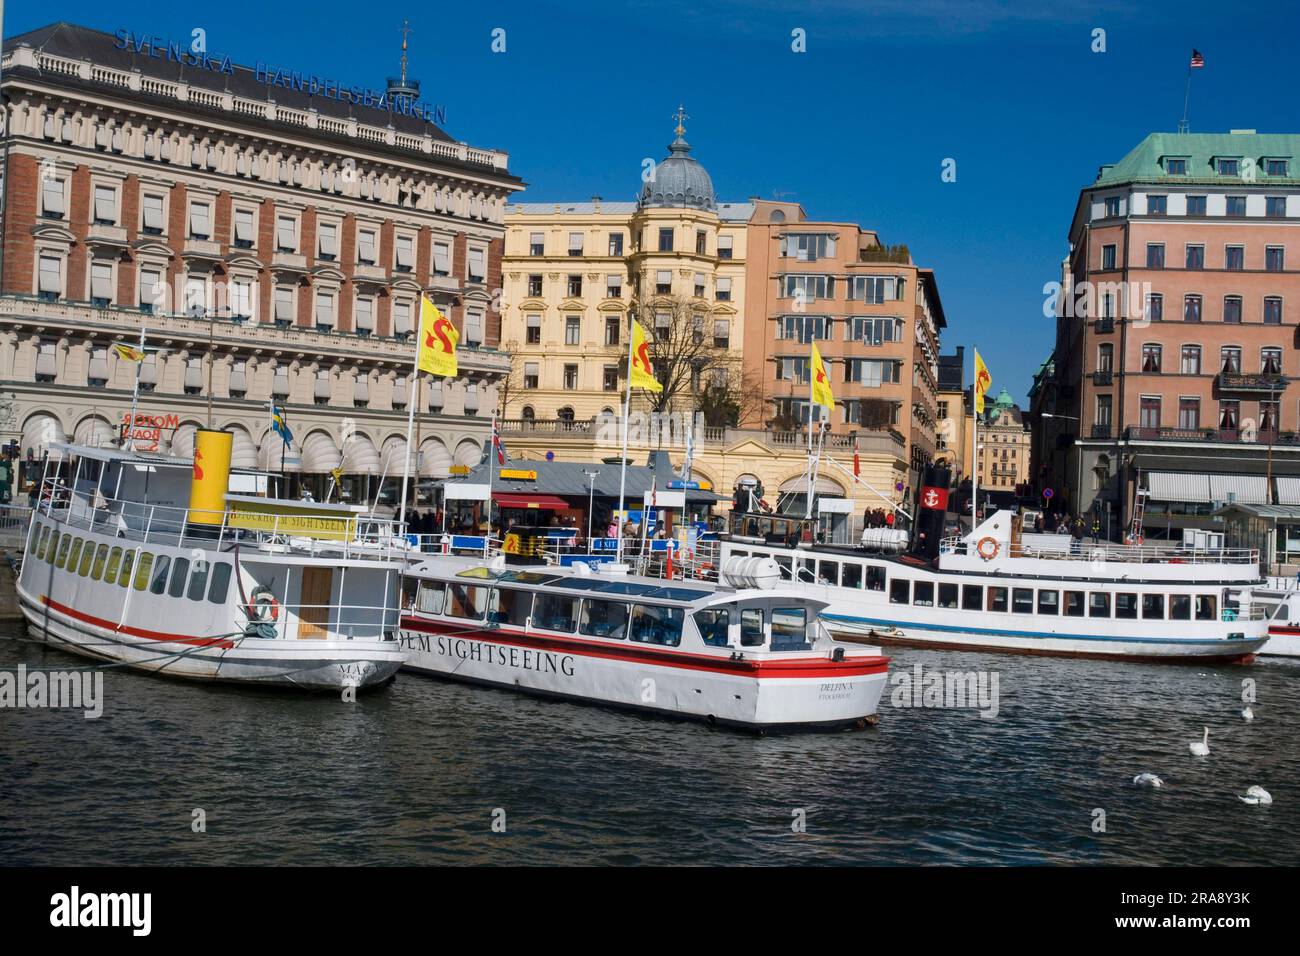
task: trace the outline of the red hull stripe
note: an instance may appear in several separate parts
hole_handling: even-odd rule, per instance
[[[1300,627],[1286,626],[1271,626],[1268,630],[1269,635],[1295,635],[1300,634]]]
[[[40,599],[42,604],[60,613],[79,621],[114,632],[150,640],[193,645],[205,645],[221,647],[227,649],[234,647],[234,642],[224,638],[204,638],[180,635],[123,625],[82,612],[53,600],[43,594]]]
[[[824,657],[791,659],[778,661],[734,660],[703,655],[656,650],[642,645],[614,645],[580,639],[533,635],[500,629],[465,631],[455,625],[404,616],[401,626],[408,630],[533,649],[555,651],[588,657],[762,678],[799,678],[814,679],[859,676],[886,672],[890,658],[877,655],[853,658],[837,662]]]

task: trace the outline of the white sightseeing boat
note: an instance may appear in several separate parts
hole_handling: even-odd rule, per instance
[[[85,656],[167,676],[324,690],[380,684],[395,675],[405,657],[396,638],[405,551],[381,546],[400,537],[354,508],[227,493],[228,462],[207,461],[206,494],[216,508],[196,508],[195,493],[203,470],[191,460],[70,445],[54,445],[52,457],[66,459],[60,467],[49,466],[31,523],[17,589],[30,632],[55,646]]]
[[[407,570],[400,641],[409,655],[406,669],[436,676],[758,730],[860,726],[874,717],[887,677],[888,660],[878,648],[835,642],[818,617],[825,604],[802,588],[775,588],[776,566],[750,561],[726,568],[719,583],[684,583],[631,575],[620,569],[577,563],[570,567],[510,567],[501,555],[487,562],[437,555]]]
[[[1072,542],[1068,536],[1021,536],[1012,512],[998,511],[968,534],[937,540],[937,556],[899,554],[902,543],[873,534],[865,546],[825,546],[802,542],[798,529],[791,533],[788,519],[757,515],[737,515],[722,547],[722,558],[759,557],[776,559],[786,579],[799,584],[809,596],[828,604],[822,619],[837,634],[874,643],[1118,659],[1237,662],[1253,659],[1269,639],[1264,608],[1252,600],[1250,590],[1261,583],[1257,551],[1166,549]],[[942,528],[942,512],[928,524],[917,527]]]
[[[1252,592],[1252,601],[1261,608],[1268,620],[1269,641],[1260,652],[1261,656],[1300,657],[1300,583],[1293,579],[1282,581],[1275,579]]]

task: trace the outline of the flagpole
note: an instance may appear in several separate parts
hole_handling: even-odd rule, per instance
[[[618,515],[618,533],[616,537],[616,564],[622,561],[622,516],[625,506],[626,463],[628,451],[628,424],[632,386],[633,345],[635,337],[633,326],[630,322],[627,329],[628,339],[627,378],[622,425],[622,453],[620,461],[620,477]]]
[[[406,434],[406,453],[403,467],[398,524],[400,529],[404,526],[406,512],[408,481],[412,456],[412,444],[415,415],[416,398],[415,394],[419,373],[418,365],[419,357],[419,348],[417,344],[416,354],[413,360],[410,386],[408,393],[408,418]]]
[[[493,412],[490,436],[486,459],[488,465],[489,491],[486,507],[487,513],[487,533],[485,537],[484,554],[487,558],[490,548],[490,542],[492,534],[492,503],[494,478],[496,467],[497,410],[494,406]]]
[[[978,523],[977,517],[978,487],[978,423],[979,417],[976,391],[978,387],[978,355],[972,345],[973,365],[973,373],[971,399],[972,403],[973,430],[972,437],[972,502],[971,506],[972,524],[971,530],[973,534]]]
[[[815,372],[813,365],[812,349],[815,349],[815,342],[810,349],[808,378],[809,382],[808,429],[808,448],[807,491],[806,499],[805,520],[811,517],[813,493],[815,480],[814,475],[812,426],[814,402],[813,403],[814,392],[813,387]]]
[[[1183,112],[1178,131],[1180,133],[1187,133],[1189,130],[1187,117],[1188,111],[1190,91],[1190,84],[1192,76],[1192,68],[1189,62],[1186,80],[1184,106]]]
[[[146,324],[142,313],[139,350],[141,354],[139,361],[135,362],[135,378],[127,434],[127,440],[124,444],[124,450],[134,452],[135,438],[134,440],[135,423],[140,383],[144,358]]]

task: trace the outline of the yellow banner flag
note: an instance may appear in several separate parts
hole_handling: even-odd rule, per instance
[[[458,371],[456,351],[459,335],[452,323],[429,299],[422,297],[417,357],[417,368],[432,375],[442,377],[454,377]]]
[[[985,396],[991,387],[991,376],[987,367],[984,363],[977,350],[975,350],[975,372],[974,393],[975,411],[981,415],[985,409]]]
[[[826,367],[817,347],[813,342],[811,357],[811,373],[812,383],[811,394],[813,403],[824,406],[829,409],[833,409],[835,403]]]
[[[120,359],[132,362],[141,362],[145,356],[144,352],[136,348],[123,344],[118,343],[113,345],[113,349]]]
[[[637,321],[633,320],[632,325],[632,360],[629,372],[631,385],[657,392],[662,391],[663,387],[654,377],[653,370],[648,351],[648,343],[643,329]]]

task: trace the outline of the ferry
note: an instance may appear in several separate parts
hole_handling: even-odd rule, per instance
[[[946,476],[927,475],[913,536],[866,531],[859,546],[814,544],[810,539],[811,521],[753,514],[734,515],[721,547],[722,561],[753,556],[778,562],[785,581],[828,605],[821,617],[836,635],[877,644],[1130,660],[1205,662],[1249,662],[1270,641],[1265,609],[1250,593],[1261,581],[1256,550],[1159,549],[1073,541],[1067,536],[1024,535],[1019,515],[997,510],[969,534],[943,537],[947,495]]]
[[[401,639],[409,671],[569,700],[608,705],[757,731],[861,727],[873,722],[887,678],[888,660],[878,648],[834,641],[820,617],[826,603],[809,596],[805,588],[778,587],[779,570],[773,562],[743,561],[724,567],[717,583],[671,581],[631,574],[626,565],[508,566],[502,554],[486,561],[438,555],[408,569],[404,585]]]
[[[1300,592],[1297,588],[1297,583],[1294,579],[1282,580],[1274,579],[1268,584],[1252,591],[1252,598],[1262,609],[1268,620],[1269,641],[1260,652],[1261,656],[1272,656],[1300,658]]]
[[[207,681],[322,690],[359,689],[388,682],[406,659],[397,637],[401,573],[408,562],[406,549],[383,546],[402,537],[355,507],[261,497],[254,475],[248,494],[230,492],[230,432],[199,429],[194,460],[70,444],[53,444],[28,532],[17,592],[30,633],[55,647],[90,658],[154,674]]]

